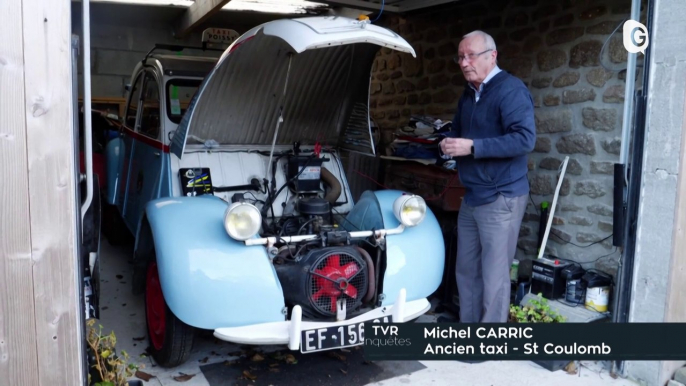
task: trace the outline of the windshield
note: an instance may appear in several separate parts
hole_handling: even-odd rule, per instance
[[[198,90],[202,80],[198,79],[172,79],[167,82],[166,87],[166,96],[167,100],[166,107],[168,117],[173,122],[179,124],[186,111],[191,100]]]

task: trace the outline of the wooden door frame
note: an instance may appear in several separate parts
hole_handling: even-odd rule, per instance
[[[82,385],[85,380],[83,322],[79,292],[78,249],[80,209],[77,202],[77,172],[74,130],[74,99],[72,93],[71,0],[17,0],[0,2],[0,77],[2,85],[0,91],[0,175],[3,182],[0,186],[0,285],[0,379],[10,385]]]

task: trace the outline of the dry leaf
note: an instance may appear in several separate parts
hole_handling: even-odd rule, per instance
[[[610,372],[610,376],[614,379],[618,379],[618,375],[616,373],[612,372]]]
[[[253,381],[257,379],[257,377],[256,376],[251,374],[248,370],[244,370],[246,371],[243,371],[243,376],[247,378],[248,379],[253,380]]]
[[[346,361],[346,356],[333,351],[331,351],[330,353],[330,357],[331,356],[342,361]]]
[[[343,370],[344,369],[339,369],[342,373],[347,375],[347,371]]]
[[[284,357],[286,362],[286,363],[291,364],[296,364],[297,362],[297,361],[293,355],[289,354]]]
[[[270,368],[269,371],[275,373],[281,372],[280,371],[280,369],[278,368]]]
[[[230,366],[236,363],[236,361],[232,361],[226,360],[224,363],[225,366]]]
[[[264,359],[264,357],[259,354],[255,354],[251,359],[251,360],[256,362],[263,361]]]
[[[204,358],[200,360],[198,361],[202,363],[207,363],[209,358],[207,357]]]
[[[152,375],[141,371],[136,371],[135,374],[136,377],[146,382],[151,381],[149,380],[153,378],[156,377]]]
[[[565,370],[568,374],[573,375],[577,374],[577,368],[575,362],[571,361],[565,368]]]
[[[274,367],[276,367],[280,365],[277,363],[273,363],[268,366],[273,368]]]
[[[178,382],[186,382],[191,379],[196,375],[194,374],[190,374],[178,373],[181,375],[177,376],[174,376],[173,379]]]

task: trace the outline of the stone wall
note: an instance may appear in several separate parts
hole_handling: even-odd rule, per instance
[[[493,0],[465,4],[405,17],[390,16],[385,19],[386,26],[398,32],[416,49],[417,58],[383,49],[374,64],[371,102],[373,117],[384,130],[384,140],[391,141],[393,131],[407,123],[411,114],[424,114],[450,120],[466,83],[454,59],[461,36],[475,29],[482,29],[493,36],[497,45],[499,67],[523,79],[535,100],[537,135],[535,150],[529,157],[529,176],[532,198],[538,208],[543,200],[552,203],[557,180],[557,173],[565,156],[570,156],[546,252],[558,257],[582,262],[585,268],[596,268],[616,275],[618,254],[612,244],[613,165],[619,158],[625,83],[627,54],[621,40],[622,27],[607,41],[611,34],[630,13],[630,0],[608,0],[594,1]],[[536,255],[539,218],[537,207],[530,203],[521,229],[517,258],[530,259]]]

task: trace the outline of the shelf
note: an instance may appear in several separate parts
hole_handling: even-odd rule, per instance
[[[548,300],[548,304],[552,310],[564,317],[567,323],[590,323],[605,319],[609,317],[609,313],[600,313],[586,309],[582,303],[575,307],[574,306],[570,306],[557,300]],[[527,304],[530,299],[537,299],[537,296],[531,293],[527,293],[520,304],[523,306]]]

